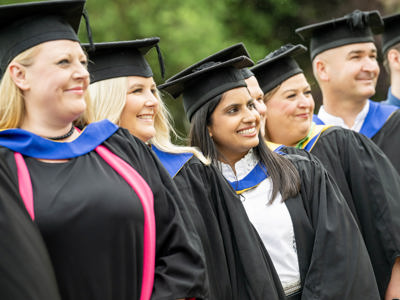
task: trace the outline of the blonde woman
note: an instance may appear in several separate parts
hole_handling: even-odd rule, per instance
[[[13,216],[21,223],[20,231],[25,230],[27,217],[37,231],[27,231],[26,246],[36,246],[38,233],[44,242],[55,276],[55,283],[44,277],[42,273],[30,268],[39,261],[21,261],[27,266],[16,271],[20,278],[2,277],[2,284],[37,275],[43,287],[32,284],[30,280],[22,284],[23,299],[37,299],[38,290],[49,289],[49,293],[43,295],[41,299],[58,299],[54,292],[54,284],[58,287],[62,299],[109,300],[206,298],[200,287],[204,279],[204,266],[201,251],[195,248],[192,241],[197,237],[184,223],[176,202],[180,197],[171,180],[147,146],[109,121],[92,123],[80,132],[73,124],[86,110],[88,103],[86,93],[89,83],[86,55],[80,45],[77,33],[85,1],[80,0],[27,3],[0,7],[2,21],[7,20],[0,29],[0,66],[2,77],[0,88],[0,156],[1,191],[8,191],[4,196],[26,210]],[[7,249],[23,259],[28,258],[23,247]],[[2,299],[19,299],[1,291]],[[50,265],[44,256],[41,271]],[[11,239],[2,235],[2,240]]]
[[[222,175],[196,148],[172,145],[170,138],[171,130],[166,109],[158,94],[151,69],[144,56],[149,49],[158,45],[158,37],[140,40],[95,44],[95,51],[88,51],[91,63],[89,67],[93,82],[89,87],[93,102],[93,111],[98,120],[107,118],[125,128],[151,146],[173,179],[184,200],[181,206],[189,208],[190,216],[201,239],[201,246],[204,250],[207,274],[207,279],[205,283],[208,288],[209,299],[234,299],[241,300],[284,299],[280,284],[268,255],[260,242],[258,237],[250,223],[239,199]],[[233,51],[243,51],[242,45],[237,45]]]

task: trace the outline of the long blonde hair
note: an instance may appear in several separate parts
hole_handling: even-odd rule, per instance
[[[1,80],[0,85],[0,129],[19,128],[25,116],[25,108],[24,97],[20,89],[15,83],[11,77],[10,72],[8,66]],[[24,66],[29,66],[33,64],[34,57],[36,56],[40,49],[40,45],[37,45],[21,53],[14,58],[11,62],[16,62]]]
[[[127,77],[119,77],[96,82],[90,85],[89,89],[92,105],[91,111],[93,116],[92,122],[107,119],[120,126],[120,118],[126,102],[127,88]],[[171,153],[192,153],[207,166],[210,162],[196,147],[180,146],[174,145],[171,140],[171,135],[178,136],[170,122],[171,117],[160,96],[159,92],[157,91],[156,97],[159,103],[159,109],[155,117],[154,125],[156,133],[154,137],[150,139],[150,143],[163,151]],[[85,119],[86,124],[88,124],[92,121]]]

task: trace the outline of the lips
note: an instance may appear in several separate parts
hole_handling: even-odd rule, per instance
[[[152,122],[154,115],[152,114],[143,114],[139,115],[136,117],[142,120],[151,120]]]
[[[256,127],[252,127],[243,129],[237,131],[238,134],[246,136],[254,136],[257,132],[257,131]]]

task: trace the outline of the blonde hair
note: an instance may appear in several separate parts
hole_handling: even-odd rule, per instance
[[[15,83],[11,77],[10,72],[8,66],[1,80],[0,85],[0,129],[19,128],[25,116],[25,108],[24,97],[20,89]],[[36,56],[39,51],[40,45],[37,45],[21,53],[15,57],[12,61],[20,64],[24,66],[29,66],[33,64],[34,57]]]
[[[96,82],[90,85],[89,90],[91,97],[93,107],[89,110],[93,113],[93,121],[99,121],[105,119],[107,119],[120,126],[120,117],[126,102],[127,88],[127,77],[119,77]],[[172,143],[171,139],[171,135],[178,136],[171,123],[171,117],[158,91],[157,90],[156,97],[159,102],[159,109],[155,117],[154,125],[156,133],[155,135],[149,142],[161,150],[166,152],[179,154],[180,153],[192,153],[201,161],[206,165],[210,164],[210,160],[204,157],[204,156],[196,147],[178,146]],[[89,120],[85,120],[87,125],[91,122]]]

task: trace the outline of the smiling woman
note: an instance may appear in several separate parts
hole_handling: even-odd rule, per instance
[[[297,155],[282,156],[269,150],[259,134],[259,118],[246,86],[241,68],[251,66],[251,62],[246,56],[216,60],[215,56],[190,66],[159,87],[177,97],[183,93],[184,106],[191,122],[191,144],[200,148],[220,169],[231,185],[242,198],[242,203],[271,258],[284,290],[287,299],[358,299],[363,298],[380,299],[369,257],[357,225],[342,196],[326,171],[316,159],[306,153],[302,157]]]
[[[0,209],[2,238],[0,250],[1,298],[6,300],[39,299],[135,300],[196,298],[203,299],[207,297],[202,287],[205,275],[204,261],[197,234],[182,215],[185,211],[177,205],[182,201],[172,180],[147,146],[124,130],[107,120],[90,124],[80,131],[72,125],[81,118],[87,120],[92,119],[87,91],[89,80],[86,56],[76,36],[86,0],[38,2],[0,6],[0,66],[2,73],[0,88],[0,157]]]

